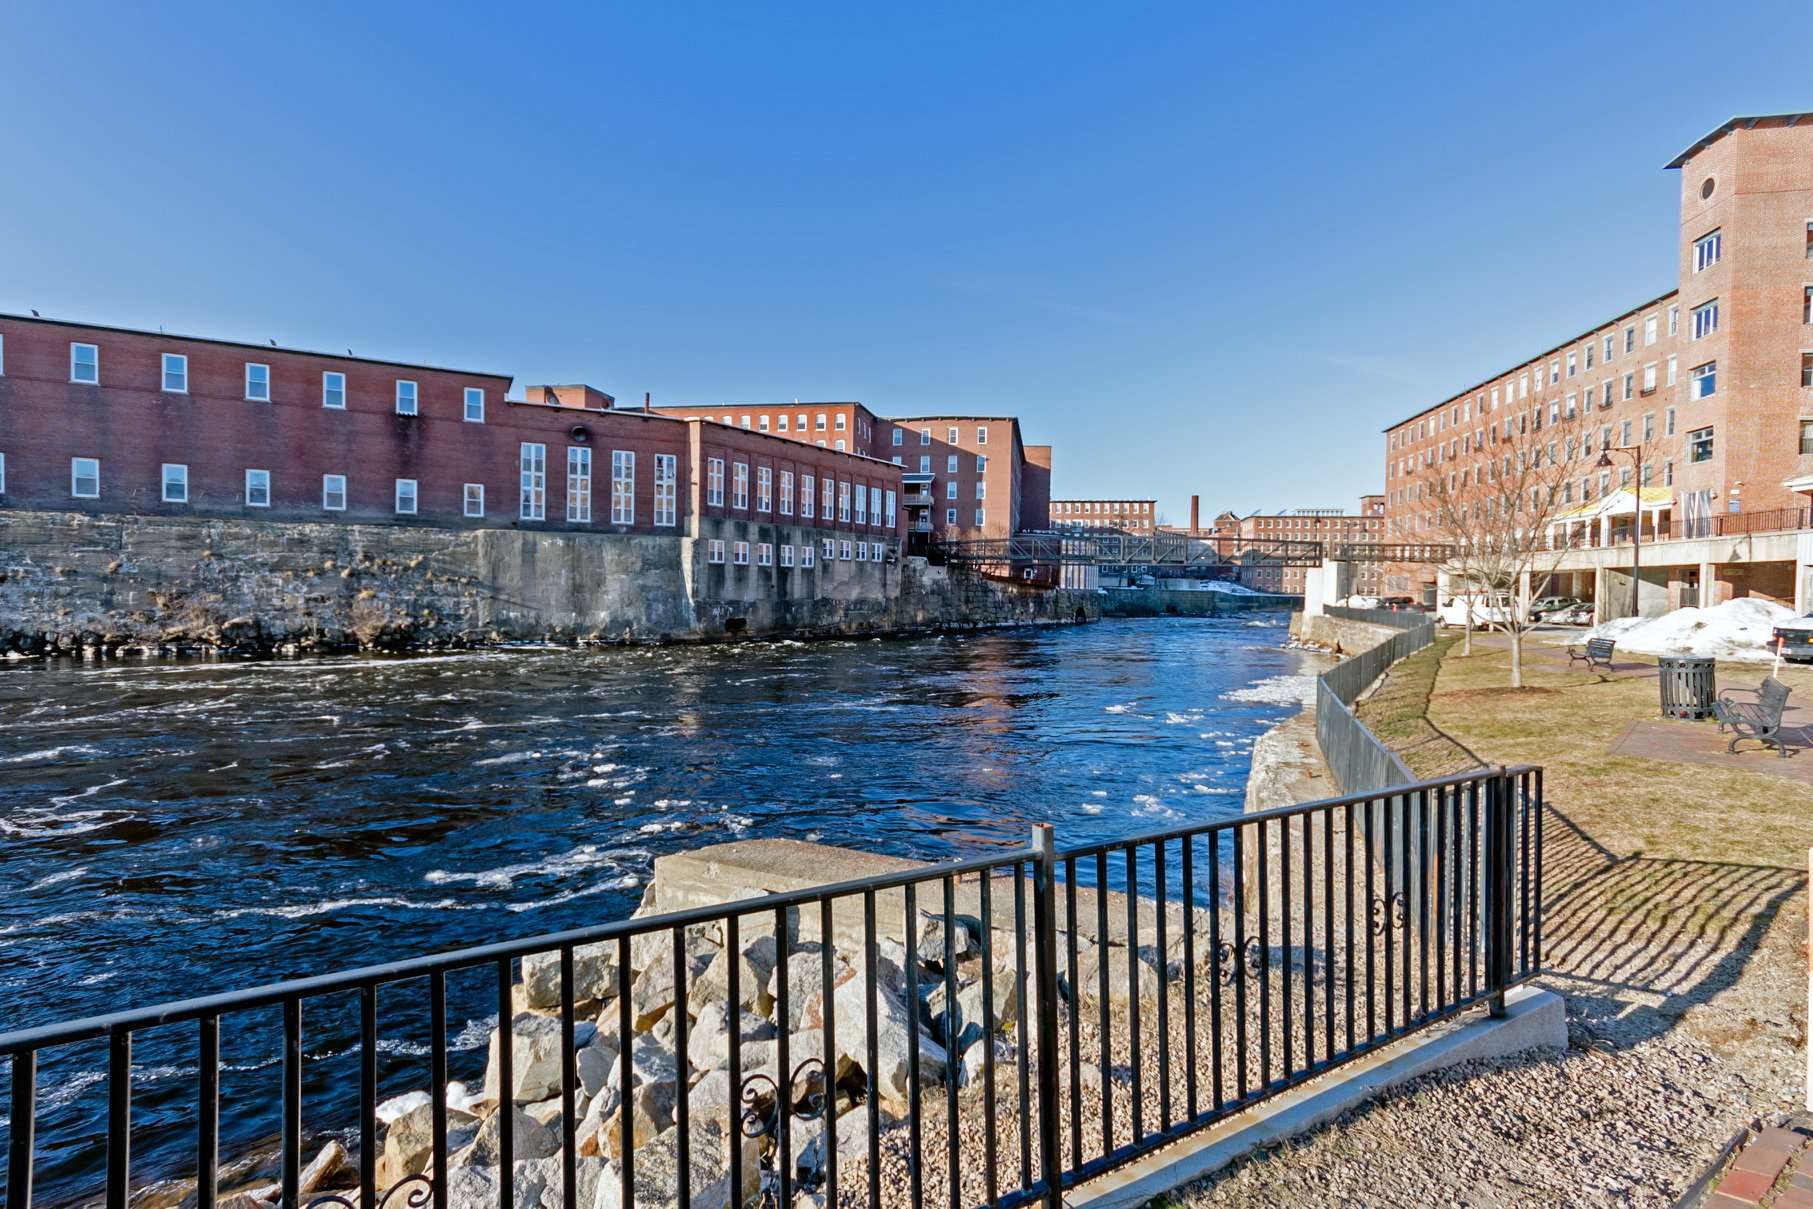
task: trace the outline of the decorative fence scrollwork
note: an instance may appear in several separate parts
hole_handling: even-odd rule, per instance
[[[745,1076],[739,1096],[742,1106],[741,1127],[746,1137],[760,1140],[759,1177],[762,1209],[782,1209],[779,1164],[788,1160],[780,1153],[782,1116],[805,1122],[824,1119],[831,1092],[823,1059],[814,1057],[800,1062],[791,1074],[785,1098],[781,1095],[774,1078],[762,1073]],[[793,1185],[799,1193],[813,1194],[824,1188],[825,1177],[822,1146],[810,1150],[802,1149],[793,1174]]]

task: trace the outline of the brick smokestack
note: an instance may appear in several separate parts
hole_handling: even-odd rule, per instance
[[[1190,502],[1189,527],[1192,532],[1200,529],[1200,495],[1192,495]]]
[[[642,409],[644,413],[650,412],[652,407],[652,392],[646,392]]]

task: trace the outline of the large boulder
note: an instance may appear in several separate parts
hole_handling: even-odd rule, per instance
[[[394,1118],[386,1128],[382,1147],[376,1166],[379,1184],[386,1187],[429,1167],[433,1152],[433,1103],[425,1099],[409,1110]],[[475,1118],[449,1109],[447,1116],[447,1153],[451,1156],[467,1147],[475,1135],[478,1123]]]
[[[772,1001],[767,988],[777,960],[777,945],[773,935],[761,935],[741,941],[740,952],[734,953],[727,949],[719,949],[709,966],[689,987],[688,1000],[691,1011],[696,1015],[713,1003],[721,1003],[728,998],[730,969],[733,963],[738,967],[738,994],[744,1005],[763,1015],[770,1014]]]
[[[688,1030],[687,1053],[689,1064],[697,1070],[707,1071],[728,1067],[730,1042],[728,1014],[722,1001],[705,1004]],[[769,1020],[746,1009],[739,1013],[739,1050],[752,1042],[771,1041],[775,1035],[774,1026]]]
[[[823,953],[815,946],[810,950],[789,955],[786,972],[787,1019],[778,1019],[782,973],[779,968],[772,970],[765,994],[773,1008],[767,1013],[775,1017],[777,1026],[798,1030],[808,1005],[823,998]],[[839,952],[833,956],[833,983],[852,976],[854,970]]]
[[[561,1073],[562,1028],[560,1018],[533,1013],[520,1013],[512,1022],[512,1085],[509,1098],[518,1103],[542,1101],[559,1093]],[[503,1099],[499,1091],[501,1034],[494,1030],[491,1039],[483,1095],[494,1100]],[[588,1021],[575,1021],[574,1042],[576,1047],[590,1046],[599,1035],[596,1026]]]
[[[741,1184],[733,1197],[726,1134],[718,1122],[695,1122],[689,1133],[688,1170],[683,1174],[679,1165],[678,1130],[670,1129],[636,1150],[633,1172],[634,1205],[639,1209],[665,1209],[678,1204],[678,1189],[682,1178],[687,1180],[693,1209],[741,1209],[759,1195],[759,1140],[737,1136],[741,1159]],[[620,1169],[614,1165],[597,1184],[592,1209],[623,1209]]]
[[[503,1113],[510,1112],[512,1124],[512,1157],[517,1160],[540,1158],[556,1153],[560,1149],[561,1139],[558,1128],[542,1123],[515,1105],[509,1105],[490,1115],[478,1127],[471,1143],[449,1160],[449,1167],[474,1165],[497,1166],[501,1152],[501,1133]]]
[[[942,914],[921,910],[917,952],[921,961],[942,965],[946,957],[947,920]],[[958,917],[951,917],[950,940],[956,958],[960,960],[979,951],[971,921]]]
[[[574,951],[574,997],[576,1002],[614,998],[618,992],[617,955],[619,942],[612,940],[576,947]],[[560,955],[558,950],[528,955],[522,959],[522,999],[527,1007],[556,1011],[560,1006]]]

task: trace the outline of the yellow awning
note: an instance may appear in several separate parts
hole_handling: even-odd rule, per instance
[[[1620,488],[1613,493],[1598,500],[1556,515],[1550,523],[1556,523],[1594,519],[1604,516],[1630,516],[1635,512],[1636,503],[1630,488]],[[1670,488],[1652,486],[1640,488],[1642,508],[1646,511],[1653,511],[1673,506],[1673,494]]]

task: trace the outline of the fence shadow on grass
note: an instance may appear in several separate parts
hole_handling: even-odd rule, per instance
[[[1805,871],[1791,867],[1646,856],[1640,852],[1619,857],[1550,804],[1544,834],[1544,964],[1546,972],[1577,984],[1563,989],[1588,1018],[1617,1018],[1617,1028],[1597,1037],[1625,1044],[1670,1031],[1686,1010],[1731,987],[1742,974],[1784,904],[1807,885]]]

